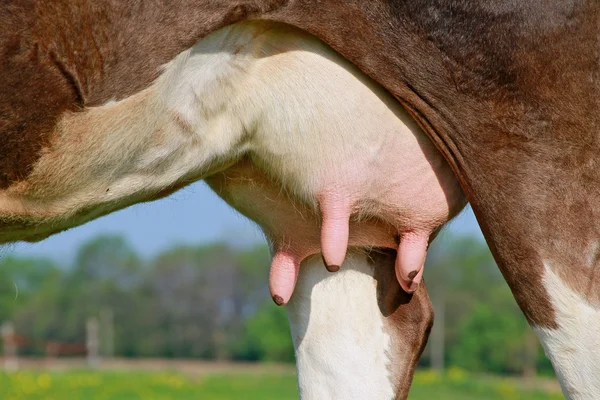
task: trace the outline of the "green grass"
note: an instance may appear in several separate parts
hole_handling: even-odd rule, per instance
[[[459,369],[451,368],[443,377],[432,371],[420,371],[416,374],[408,400],[436,399],[447,400],[534,400],[564,400],[564,396],[556,389],[551,391],[531,390],[526,390],[513,379],[488,376],[473,376]]]
[[[260,400],[290,400],[298,398],[294,374],[261,375],[253,374],[209,375],[203,378],[191,378],[175,372],[131,372],[74,370],[62,372],[26,371],[8,374],[0,372],[0,400],[34,400],[38,399],[51,400],[163,400],[172,399],[183,400],[192,399],[227,400],[231,399]],[[441,376],[429,371],[418,372],[409,399],[414,400],[436,399],[445,400],[543,400],[558,400],[564,398],[559,393],[537,392],[526,391],[519,389],[516,383],[500,378],[476,378],[458,370],[451,370],[447,375]]]

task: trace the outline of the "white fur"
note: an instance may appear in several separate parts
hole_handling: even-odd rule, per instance
[[[395,389],[390,380],[388,350],[391,341],[384,328],[384,321],[377,303],[376,282],[373,278],[373,267],[368,264],[366,256],[362,254],[350,254],[340,271],[334,274],[328,273],[319,257],[313,257],[303,262],[295,292],[287,307],[296,354],[300,393],[303,400],[341,399],[348,400],[385,400],[395,398]]]
[[[534,328],[547,354],[554,366],[564,392],[569,400],[591,400],[600,398],[600,309],[593,306],[580,294],[570,289],[558,275],[554,273],[549,264],[545,262],[545,271],[543,283],[548,292],[556,313],[557,329]]]
[[[242,136],[250,129],[242,125],[239,117],[253,111],[241,112],[239,101],[246,90],[243,66],[252,66],[251,61],[219,49],[225,45],[221,42],[230,28],[211,35],[164,66],[163,74],[149,88],[120,101],[111,101],[103,106],[90,108],[78,113],[66,113],[57,125],[51,147],[46,149],[27,180],[0,192],[0,220],[9,228],[11,221],[16,221],[14,230],[6,229],[0,233],[0,242],[26,239],[31,228],[25,228],[20,219],[34,220],[36,237],[79,224],[111,211],[152,198],[154,194],[171,187],[193,182],[234,162],[244,150]]]

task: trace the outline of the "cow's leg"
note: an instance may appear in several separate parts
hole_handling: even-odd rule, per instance
[[[573,290],[548,263],[544,267],[543,284],[547,291],[554,310],[556,327],[533,326],[557,373],[563,389],[569,399],[596,399],[600,393],[600,308],[598,304],[588,298],[586,293]]]
[[[427,338],[432,323],[433,313],[430,301],[423,285],[412,295],[406,294],[399,285],[393,271],[395,252],[390,250],[383,252],[373,251],[369,253],[350,251],[339,273],[331,274],[326,271],[319,256],[311,257],[302,263],[295,292],[286,308],[288,313],[295,349],[300,393],[303,400],[338,399],[359,400],[406,399],[414,370]]]
[[[508,224],[499,221],[507,212],[497,205],[475,210],[481,222],[492,221],[491,225],[480,223],[488,238],[491,250],[518,303],[540,340],[547,356],[551,361],[565,395],[568,399],[585,400],[597,399],[600,392],[600,336],[598,332],[600,312],[600,289],[598,275],[598,239],[600,235],[592,226],[600,217],[591,204],[574,213],[570,212],[572,199],[561,199],[561,206],[543,211],[549,214],[543,217],[539,214],[547,206],[539,202],[527,203],[525,199],[512,199],[509,204],[514,204],[514,210],[518,210],[517,204],[525,204],[526,214],[534,217],[519,216]],[[558,183],[551,185],[560,193],[572,196]],[[563,172],[550,172],[547,177],[558,176]],[[586,221],[580,219],[578,212],[587,216]],[[538,198],[539,192],[533,198]]]

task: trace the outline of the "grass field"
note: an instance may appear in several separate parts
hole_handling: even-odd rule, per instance
[[[199,379],[175,372],[127,371],[104,371],[76,370],[58,371],[26,370],[20,372],[0,374],[0,400],[33,400],[37,399],[54,400],[163,400],[171,399],[184,400],[193,399],[226,400],[230,399],[259,400],[275,399],[279,400],[298,399],[294,373],[247,374],[237,372],[233,374],[209,374]],[[409,400],[429,399],[452,400],[496,400],[511,399],[528,400],[565,399],[553,388],[551,392],[526,390],[514,381],[492,377],[476,378],[458,370],[452,370],[443,377],[429,371],[421,371],[417,373]]]

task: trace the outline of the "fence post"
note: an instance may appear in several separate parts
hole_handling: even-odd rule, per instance
[[[15,335],[15,331],[13,323],[10,321],[5,321],[2,325],[1,329],[1,333],[2,337],[3,347],[4,369],[8,371],[14,371],[18,369],[18,360],[17,343]]]
[[[440,373],[444,373],[445,363],[445,294],[442,289],[436,298],[432,298],[435,315],[435,320],[431,334],[431,367]]]
[[[536,366],[538,347],[538,340],[533,330],[527,327],[525,332],[524,349],[524,354],[523,377],[527,383],[533,385],[536,375]]]
[[[86,340],[87,358],[87,362],[89,367],[96,367],[99,363],[99,326],[97,318],[93,317],[89,317],[87,321],[86,326]]]
[[[114,357],[114,314],[111,308],[106,308],[101,311],[99,316],[100,322],[100,333],[101,337],[100,346],[100,354],[105,358],[110,358]]]

